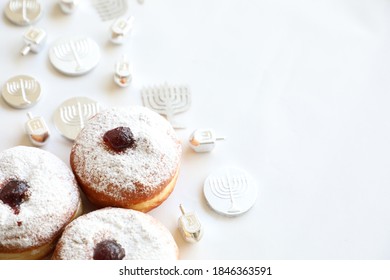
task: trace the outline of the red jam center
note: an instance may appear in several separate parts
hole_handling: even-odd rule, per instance
[[[128,148],[131,148],[135,147],[135,140],[133,134],[130,129],[129,127],[118,127],[116,128],[108,131],[104,134],[103,139],[106,144],[112,149],[117,152],[120,152]]]
[[[106,240],[99,243],[95,246],[94,251],[93,259],[96,260],[122,260],[125,256],[125,251],[120,244],[119,244],[114,240]]]
[[[8,182],[0,189],[0,199],[3,203],[8,205],[13,209],[15,214],[19,214],[20,210],[20,205],[27,199],[28,195],[28,189],[29,187],[25,182],[17,180],[12,180]]]

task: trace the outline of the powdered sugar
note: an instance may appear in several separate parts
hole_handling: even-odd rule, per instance
[[[19,146],[4,151],[0,153],[0,189],[8,180],[13,179],[24,181],[29,185],[28,198],[20,206],[20,214],[15,214],[11,207],[5,204],[0,199],[0,251],[4,248],[10,250],[21,250],[43,245],[52,240],[70,219],[75,212],[80,202],[80,198],[77,185],[72,172],[62,161],[52,154],[37,148]]]
[[[54,256],[59,259],[66,259],[83,260],[92,259],[95,246],[100,242],[107,240],[115,240],[125,251],[125,255],[124,259],[143,260],[156,260],[160,259],[169,260],[173,260],[177,258],[178,248],[170,232],[158,221],[149,215],[133,210],[117,208],[105,208],[87,214],[78,218],[68,225],[57,246]]]
[[[181,146],[173,128],[166,120],[156,113],[144,107],[136,106],[127,108],[111,108],[101,112],[91,119],[80,133],[72,150],[74,171],[83,182],[98,191],[114,197],[119,195],[112,186],[120,187],[129,191],[135,191],[139,185],[147,187],[143,191],[147,192],[168,180],[174,175],[178,167],[181,155]],[[129,127],[134,135],[136,146],[119,153],[112,150],[104,143],[103,136],[106,132],[120,126]]]

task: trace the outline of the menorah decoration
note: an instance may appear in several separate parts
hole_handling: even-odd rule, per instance
[[[63,38],[57,41],[50,49],[49,54],[49,58],[52,64],[56,69],[64,74],[73,76],[85,74],[94,68],[98,63],[100,59],[100,51],[99,47],[96,42],[91,39],[87,37],[75,37],[73,38]]]
[[[13,23],[21,26],[30,25],[34,23],[39,20],[42,14],[42,6],[38,0],[10,0],[6,6],[4,12],[7,18]]]
[[[127,0],[93,0],[93,5],[98,13],[102,21],[105,21],[112,20],[124,15],[127,11]]]
[[[2,95],[5,101],[11,106],[18,109],[21,109],[33,106],[40,100],[41,94],[41,88],[39,82],[35,78],[25,75],[18,75],[8,80],[4,85],[2,89]]]
[[[100,111],[99,104],[95,101],[89,98],[85,97],[76,97],[67,100],[60,105],[55,112],[54,117],[54,122],[56,127],[62,135],[71,140],[75,140],[77,136],[84,126],[87,121],[96,114]]]
[[[172,124],[173,128],[180,129],[186,127],[182,125],[175,122],[173,118],[175,115],[188,110],[190,106],[191,102],[191,96],[189,88],[186,86],[170,86],[167,84],[163,84],[165,85],[145,88],[141,91],[144,106],[149,108],[162,115],[166,116],[167,120]]]
[[[214,210],[218,213],[229,216],[235,216],[240,215],[246,212],[254,205],[257,195],[257,187],[253,179],[243,170],[232,168],[224,168],[210,175],[206,180],[204,186],[204,194],[207,201],[213,210]]]

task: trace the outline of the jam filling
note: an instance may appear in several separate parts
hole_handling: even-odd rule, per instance
[[[93,259],[96,260],[122,260],[125,256],[125,251],[120,244],[119,244],[114,240],[106,240],[97,244],[94,249]]]
[[[116,128],[108,131],[104,134],[103,139],[107,146],[117,152],[119,152],[123,151],[128,148],[132,148],[135,147],[135,141],[134,136],[129,127],[118,127]]]
[[[17,180],[9,180],[0,190],[0,200],[5,204],[6,204],[12,208],[15,214],[19,214],[20,210],[20,206],[28,197],[28,191],[29,187],[25,182]]]

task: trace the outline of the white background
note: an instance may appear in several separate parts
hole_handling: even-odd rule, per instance
[[[41,82],[44,96],[36,106],[28,110],[13,110],[0,99],[0,149],[30,144],[24,132],[27,111],[45,118],[51,129],[51,141],[43,148],[55,154],[68,164],[71,144],[56,131],[52,119],[54,111],[64,100],[76,96],[89,96],[106,106],[141,105],[140,91],[143,87],[165,83],[189,85],[192,93],[192,105],[189,111],[177,116],[177,121],[187,124],[187,130],[176,131],[183,142],[182,168],[175,190],[165,203],[149,213],[164,223],[173,234],[179,246],[181,259],[390,259],[390,109],[390,32],[390,2],[383,0],[330,0],[326,1],[248,0],[146,0],[144,6],[130,0],[128,13],[136,18],[132,37],[124,45],[116,46],[108,42],[110,22],[100,20],[90,1],[84,0],[73,15],[63,15],[55,1],[44,1],[45,15],[36,25],[48,32],[48,46],[40,53],[22,57],[18,52],[23,46],[22,35],[28,28],[15,26],[2,17],[0,24],[0,83],[18,74],[32,75]],[[221,217],[209,208],[202,194],[203,182],[210,173],[224,166],[235,166],[247,170],[258,182],[259,196],[254,208],[244,215],[234,218]],[[48,61],[48,47],[55,39],[71,35],[86,35],[95,40],[101,48],[102,58],[99,65],[89,74],[79,77],[67,77],[57,72]],[[205,229],[204,238],[197,244],[186,244],[177,231],[180,202],[189,210],[196,211]],[[227,139],[210,154],[195,154],[186,143],[192,130],[209,126]],[[113,82],[114,64],[124,52],[130,56],[134,71],[134,80],[130,88],[120,89]]]

